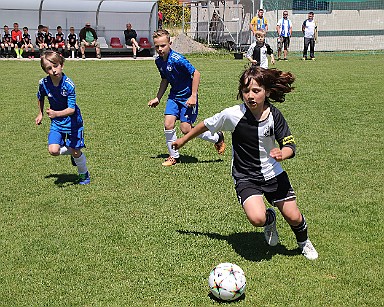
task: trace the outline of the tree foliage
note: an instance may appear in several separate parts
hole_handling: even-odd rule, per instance
[[[163,14],[164,22],[172,26],[178,26],[182,24],[183,18],[183,5],[178,2],[180,1],[176,0],[159,0],[158,5],[159,5],[159,9]],[[184,6],[184,21],[189,23],[190,19],[190,9],[188,6]]]

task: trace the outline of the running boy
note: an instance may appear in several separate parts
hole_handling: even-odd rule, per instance
[[[177,139],[175,127],[176,120],[180,120],[180,128],[182,133],[186,134],[192,129],[192,125],[196,120],[198,112],[198,88],[200,80],[200,74],[185,57],[171,49],[171,45],[169,32],[165,30],[157,30],[153,35],[154,45],[159,56],[156,58],[155,62],[160,73],[161,79],[160,85],[156,97],[148,102],[148,107],[156,107],[159,103],[167,88],[169,83],[171,84],[170,94],[169,94],[165,109],[164,131],[169,154],[169,156],[162,165],[165,166],[172,166],[179,162],[180,156],[178,150],[172,149],[172,143]],[[214,143],[216,149],[219,154],[223,154],[225,149],[224,137],[222,132],[218,131],[215,135],[208,132],[199,135],[199,138]]]
[[[268,68],[268,54],[271,58],[271,63],[275,65],[275,60],[274,58],[273,51],[270,46],[270,45],[265,43],[265,32],[260,30],[256,30],[255,33],[256,41],[251,44],[247,52],[246,57],[251,63],[257,66],[259,66],[266,69]]]
[[[37,95],[38,101],[39,113],[35,120],[36,125],[41,125],[44,111],[44,99],[47,95],[50,106],[45,112],[51,120],[51,125],[48,137],[48,150],[50,154],[54,156],[63,155],[71,155],[73,159],[73,163],[77,166],[79,177],[78,183],[84,185],[90,183],[90,176],[86,164],[86,156],[81,152],[81,148],[85,147],[83,136],[83,122],[80,110],[76,103],[75,85],[62,71],[64,62],[64,58],[56,52],[51,50],[46,50],[41,57],[41,68],[49,75],[40,80]]]
[[[263,199],[263,194],[270,204],[277,207],[294,232],[299,247],[306,258],[312,260],[318,258],[318,254],[308,237],[306,220],[299,210],[296,201],[296,195],[291,185],[287,174],[282,168],[280,162],[295,156],[295,142],[287,123],[282,114],[270,101],[283,102],[285,98],[285,94],[291,92],[294,77],[291,73],[287,73],[277,70],[268,70],[253,65],[244,71],[240,78],[238,96],[244,103],[226,109],[219,113],[201,122],[187,134],[173,143],[174,149],[179,149],[189,141],[200,134],[209,131],[213,133],[220,130],[231,131],[233,152],[232,173],[235,183],[235,188],[239,201],[242,205],[246,215],[251,224],[257,227],[264,226],[265,239],[270,246],[276,246],[279,241],[276,225],[276,214],[273,208],[266,209]],[[280,147],[275,147],[276,140]]]

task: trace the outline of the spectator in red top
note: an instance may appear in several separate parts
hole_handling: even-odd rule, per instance
[[[13,25],[13,30],[11,31],[11,35],[12,43],[14,46],[17,59],[18,58],[22,58],[22,56],[23,50],[21,49],[22,43],[22,32],[19,28],[19,25],[16,21]]]

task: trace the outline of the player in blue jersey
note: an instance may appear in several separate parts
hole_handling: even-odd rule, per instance
[[[187,134],[173,143],[174,149],[179,149],[190,140],[202,133],[209,131],[213,133],[220,130],[232,132],[232,146],[233,152],[232,173],[235,183],[235,191],[249,221],[256,227],[264,226],[264,233],[267,243],[272,246],[278,245],[279,239],[276,226],[276,213],[272,207],[267,209],[263,199],[263,194],[271,205],[277,207],[294,232],[299,247],[306,258],[312,260],[318,258],[318,254],[308,237],[306,220],[298,208],[295,193],[291,185],[287,174],[282,168],[280,162],[293,157],[295,153],[295,142],[287,123],[282,114],[270,101],[283,102],[285,99],[285,94],[291,92],[294,77],[291,73],[287,73],[274,69],[265,69],[253,65],[244,71],[240,78],[238,96],[244,103],[226,109],[200,123]],[[276,141],[279,147],[274,146]]]
[[[90,176],[87,168],[85,155],[81,152],[81,148],[85,147],[83,135],[84,130],[83,121],[80,110],[76,103],[75,85],[62,71],[64,62],[64,58],[56,52],[51,50],[46,50],[41,57],[41,68],[49,75],[40,80],[37,95],[38,101],[39,113],[35,120],[36,125],[41,125],[44,112],[46,113],[51,120],[50,131],[48,137],[48,150],[50,154],[54,156],[63,155],[71,155],[73,164],[77,166],[79,175],[78,183],[84,185],[90,183]],[[49,107],[44,111],[44,99],[47,95],[49,102]]]
[[[170,92],[167,101],[165,109],[164,130],[169,156],[162,165],[165,166],[170,166],[174,165],[180,161],[179,151],[172,148],[172,143],[177,139],[175,127],[176,120],[180,120],[180,129],[183,134],[187,133],[192,129],[192,125],[196,120],[198,113],[198,99],[197,95],[200,79],[200,74],[188,60],[182,55],[172,50],[171,45],[169,32],[165,30],[159,30],[153,33],[154,44],[158,55],[155,61],[157,67],[160,73],[161,81],[156,97],[148,102],[148,107],[157,107],[169,84],[171,84]],[[210,131],[198,136],[202,139],[214,143],[216,149],[219,154],[223,154],[225,149],[224,137],[222,132],[220,131],[211,135]]]

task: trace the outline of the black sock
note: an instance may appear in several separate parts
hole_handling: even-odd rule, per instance
[[[295,226],[292,226],[291,224],[291,228],[294,233],[296,237],[297,242],[303,242],[307,240],[308,238],[307,228],[307,224],[304,216],[302,214],[302,221],[299,225]]]
[[[274,211],[272,210],[266,210],[266,221],[264,225],[264,226],[272,224],[276,219],[276,216]]]

